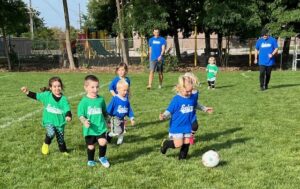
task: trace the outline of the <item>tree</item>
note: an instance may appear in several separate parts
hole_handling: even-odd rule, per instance
[[[70,69],[75,69],[75,66],[73,57],[71,48],[70,37],[70,29],[69,16],[68,11],[67,0],[63,0],[64,13],[65,19],[66,29],[65,34],[66,32],[66,46],[68,57],[69,62],[70,66]]]
[[[270,18],[270,22],[266,25],[270,30],[274,36],[280,37],[284,38],[284,43],[283,47],[282,58],[283,62],[288,62],[289,54],[289,50],[291,38],[292,37],[296,36],[297,33],[300,33],[300,4],[298,0],[292,0],[288,1],[284,0],[275,0],[274,2],[270,3],[270,10],[271,14]]]
[[[253,35],[256,30],[261,27],[261,20],[257,12],[257,7],[254,0],[243,1],[235,0],[221,0],[223,1],[215,0],[206,0],[205,5],[204,3],[204,8],[206,12],[206,16],[204,19],[204,25],[210,30],[222,35],[226,37],[226,50],[224,55],[224,59],[222,58],[221,64],[226,66],[228,65],[229,51],[229,42],[232,36],[249,36]]]
[[[12,68],[10,56],[10,49],[7,43],[7,35],[11,35],[13,34],[17,36],[19,36],[24,32],[28,31],[28,29],[27,25],[29,22],[29,15],[28,17],[26,6],[22,0],[0,0],[0,26],[1,32],[3,36],[3,40],[5,52],[7,59],[8,65],[8,69],[11,70]]]

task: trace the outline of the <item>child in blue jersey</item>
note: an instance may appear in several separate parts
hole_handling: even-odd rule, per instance
[[[128,66],[124,63],[120,63],[117,67],[115,72],[119,76],[117,76],[114,78],[109,86],[109,90],[113,97],[114,96],[118,94],[117,88],[117,84],[119,80],[124,79],[125,79],[128,84],[128,88],[129,86],[130,88],[130,79],[127,77],[126,76],[128,72]],[[126,97],[128,97],[129,93],[127,93]],[[129,88],[128,89],[129,92]]]
[[[108,135],[109,137],[118,136],[117,144],[119,145],[123,143],[124,134],[124,119],[127,115],[130,119],[133,126],[134,124],[134,114],[130,105],[127,95],[129,87],[129,84],[124,80],[126,79],[122,79],[120,80],[119,80],[116,86],[117,90],[117,94],[113,97],[107,108],[107,112],[111,117],[111,131]]]
[[[169,134],[169,140],[163,140],[161,147],[161,153],[164,154],[166,153],[168,148],[180,148],[179,159],[186,159],[188,152],[190,143],[189,138],[191,137],[192,127],[192,120],[195,115],[195,109],[197,105],[197,101],[192,97],[193,85],[192,80],[188,77],[180,76],[177,86],[175,88],[178,94],[174,96],[169,106],[165,112],[159,116],[159,120],[164,120],[171,117],[170,123]]]
[[[193,84],[192,97],[197,101],[198,101],[199,95],[199,91],[197,90],[198,84],[199,86],[199,81],[197,77],[192,73],[190,72],[188,72],[183,76],[191,78]],[[190,139],[190,143],[192,146],[195,142],[195,138],[194,136],[198,129],[198,123],[196,115],[196,112],[192,120],[192,131]],[[213,112],[213,108],[211,107],[207,107],[200,104],[198,104],[199,108],[204,112],[210,113],[209,114]]]
[[[29,97],[35,100],[42,102],[44,107],[43,110],[43,116],[42,120],[43,126],[46,130],[46,134],[44,142],[41,150],[44,155],[49,155],[49,147],[54,137],[56,136],[59,149],[62,153],[67,155],[67,149],[66,144],[64,138],[64,133],[66,122],[72,120],[72,116],[70,106],[66,96],[63,95],[62,91],[64,87],[62,80],[58,77],[49,78],[48,87],[41,88],[42,93],[37,93],[29,91],[27,87],[22,87],[21,90],[24,93]]]

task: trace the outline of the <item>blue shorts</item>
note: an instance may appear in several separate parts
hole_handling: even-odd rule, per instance
[[[160,73],[164,72],[163,71],[163,62],[164,64],[163,60],[161,61],[153,60],[155,61],[150,61],[150,63],[149,67],[150,71],[156,71]]]
[[[191,133],[169,133],[169,137],[172,141],[172,139],[177,139],[190,138],[191,137]]]

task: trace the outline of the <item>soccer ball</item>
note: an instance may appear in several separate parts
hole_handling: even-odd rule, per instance
[[[214,167],[218,165],[220,160],[220,156],[219,155],[216,151],[212,150],[210,150],[206,152],[202,155],[202,162],[205,167]]]

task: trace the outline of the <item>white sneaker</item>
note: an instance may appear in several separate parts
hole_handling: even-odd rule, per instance
[[[160,85],[159,84],[158,89],[161,89],[162,87],[162,85]]]
[[[118,136],[117,145],[121,145],[123,142],[123,140],[124,136],[122,135],[120,135]]]

